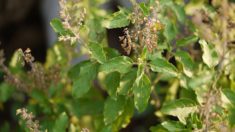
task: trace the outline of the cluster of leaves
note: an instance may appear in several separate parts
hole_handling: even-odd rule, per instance
[[[77,2],[71,0],[63,1],[68,3],[60,4],[65,11],[61,19],[56,18],[51,21],[51,25],[60,38],[67,38],[62,42],[58,42],[48,51],[46,64],[39,64],[41,69],[35,69],[33,61],[29,63],[31,68],[27,73],[17,59],[23,56],[23,61],[28,61],[23,52],[14,56],[8,68],[1,62],[1,67],[6,77],[25,79],[20,81],[14,81],[15,85],[11,85],[6,82],[2,83],[0,89],[0,109],[4,110],[4,101],[13,100],[12,107],[14,111],[20,107],[25,107],[34,113],[40,122],[40,130],[57,131],[78,131],[85,130],[107,132],[116,131],[125,128],[131,123],[133,118],[143,113],[153,109],[155,117],[160,122],[148,129],[154,132],[163,131],[230,131],[234,130],[235,121],[233,117],[235,116],[235,72],[233,68],[235,64],[234,44],[235,38],[235,5],[232,1],[224,0],[213,0],[209,2],[202,0],[186,2],[178,0],[150,0],[143,3],[137,3],[132,0],[133,9],[121,8],[112,14],[99,7],[103,4],[106,0],[88,0]],[[116,50],[107,46],[106,29],[127,27],[130,32],[127,43],[131,46],[128,56],[121,54]],[[53,81],[54,77],[41,79],[41,77],[56,73],[50,71],[60,66],[57,81]],[[75,16],[82,13],[85,7],[86,15],[82,14],[82,20],[75,20],[71,17],[65,16],[68,12]],[[0,129],[6,131],[10,128],[7,121]],[[22,91],[20,83],[25,83],[30,88]],[[43,80],[48,87],[37,85],[38,80]],[[77,52],[76,40],[79,44],[79,52]],[[20,129],[29,131],[23,125]],[[36,75],[30,77],[28,72]]]

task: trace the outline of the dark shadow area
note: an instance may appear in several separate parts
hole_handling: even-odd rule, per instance
[[[8,60],[16,49],[20,48],[24,49],[29,48],[31,49],[34,56],[35,56],[36,60],[43,62],[45,59],[47,43],[45,29],[43,23],[43,19],[42,14],[40,9],[41,3],[41,1],[37,1],[25,0],[21,1],[15,0],[1,0],[0,3],[0,35],[1,49],[4,49],[7,60]]]

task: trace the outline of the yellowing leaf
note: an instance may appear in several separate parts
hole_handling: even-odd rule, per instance
[[[150,62],[150,64],[152,71],[156,72],[165,73],[170,75],[174,77],[178,76],[178,71],[174,65],[170,63],[166,60],[162,58],[156,58]]]
[[[178,117],[180,121],[184,124],[186,124],[186,116],[187,118],[189,114],[192,113],[196,112],[197,108],[197,103],[196,103],[193,101],[189,99],[177,99],[179,100],[175,100],[167,103],[162,106],[164,107],[160,110],[165,114],[166,114]]]
[[[133,87],[134,99],[134,103],[136,108],[141,112],[143,112],[145,109],[147,107],[150,96],[151,90],[151,83],[147,75],[144,74],[144,69],[143,65],[140,65],[138,70],[137,77],[136,81],[135,82]]]
[[[215,49],[212,45],[208,44],[205,40],[200,40],[199,42],[202,48],[203,52],[203,57],[202,55],[203,61],[209,68],[213,68],[215,66],[219,63],[219,58]]]
[[[185,74],[189,77],[192,77],[193,76],[193,72],[195,65],[192,60],[190,56],[187,52],[183,51],[179,51],[174,55],[176,55],[176,59],[183,65],[183,70]]]

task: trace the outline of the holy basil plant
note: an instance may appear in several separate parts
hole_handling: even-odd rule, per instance
[[[112,13],[104,8],[108,1],[104,0],[86,0],[82,1],[70,0],[60,0],[60,18],[51,19],[51,26],[58,35],[58,40],[53,47],[48,49],[46,63],[35,62],[29,49],[25,51],[21,50],[17,51],[10,62],[8,67],[1,61],[1,68],[6,80],[0,86],[0,108],[7,108],[5,102],[11,101],[11,111],[17,111],[19,123],[16,127],[21,131],[53,131],[58,132],[69,131],[74,132],[79,131],[86,132],[90,131],[105,132],[130,131],[174,132],[207,131],[235,131],[235,118],[235,50],[234,46],[235,38],[235,2],[227,0],[215,0],[209,1],[205,0],[191,1],[167,0],[148,0],[139,3],[134,0],[130,0],[128,8],[119,6],[117,11]],[[12,129],[10,121],[5,120],[0,130],[8,131]],[[22,63],[26,63],[29,68],[25,69]]]

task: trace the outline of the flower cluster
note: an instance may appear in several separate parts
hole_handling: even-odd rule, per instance
[[[21,54],[25,61],[30,66],[31,70],[28,71],[28,76],[30,80],[32,80],[33,84],[32,82],[30,86],[32,88],[38,88],[46,91],[47,88],[50,87],[52,81],[53,82],[58,83],[60,80],[60,68],[56,65],[48,70],[47,70],[39,63],[34,62],[34,58],[32,54],[31,55],[31,51],[29,48],[22,52],[21,48],[20,50],[22,53],[23,54]]]
[[[24,51],[21,49],[17,50],[16,55],[17,53],[17,63],[21,63],[24,67],[26,64],[28,65],[30,69],[27,72],[26,78],[23,80],[21,77],[14,74],[12,72],[4,63],[5,61],[4,54],[3,50],[0,50],[0,68],[4,74],[4,81],[11,85],[15,86],[17,89],[18,90],[23,92],[28,93],[33,89],[35,88],[40,89],[46,92],[47,90],[51,85],[52,84],[58,84],[60,81],[60,72],[61,70],[59,65],[55,65],[47,69],[41,64],[33,61],[35,60],[32,54],[31,55],[31,51],[29,48]]]
[[[80,35],[79,34],[80,28],[83,24],[83,22],[85,18],[86,12],[85,8],[79,7],[78,2],[79,1],[73,0],[60,0],[59,3],[61,9],[60,12],[60,17],[62,18],[63,22],[63,27],[69,31],[73,33],[72,34],[68,34],[60,36],[59,39],[61,41],[71,41],[71,43],[73,43],[80,39]]]
[[[145,45],[150,53],[151,52],[157,47],[158,36],[158,32],[164,28],[164,27],[161,23],[157,18],[157,16],[158,10],[152,7],[150,7],[150,14],[149,16],[145,16],[136,2],[132,2],[133,6],[133,12],[131,16],[131,19],[134,26],[129,32],[128,29],[124,29],[124,36],[121,36],[120,39],[122,42],[122,46],[124,50],[125,50],[127,54],[130,54],[131,49],[138,51],[138,50],[143,48]],[[156,3],[157,6],[159,4],[157,0]]]
[[[26,108],[21,108],[23,109],[17,109],[16,114],[16,115],[20,115],[21,119],[25,121],[26,123],[27,128],[29,128],[31,132],[41,132],[39,128],[40,128],[39,122],[38,120],[34,120],[35,117],[31,111],[30,114]]]
[[[24,83],[23,82],[20,78],[15,75],[13,75],[8,67],[4,64],[5,60],[4,55],[4,51],[2,50],[0,50],[0,68],[5,75],[4,76],[4,81],[8,83],[9,84],[14,85],[18,90],[26,92],[27,90],[28,92],[29,86]]]

